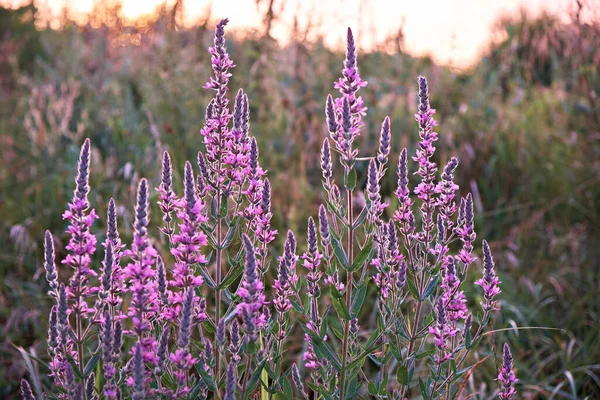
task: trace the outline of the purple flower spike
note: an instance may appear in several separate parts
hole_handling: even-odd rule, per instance
[[[298,277],[295,269],[298,258],[296,254],[296,241],[292,231],[288,231],[287,238],[284,247],[284,254],[279,259],[279,265],[277,279],[274,281],[273,286],[275,294],[274,305],[276,310],[282,315],[292,308],[289,298],[293,293],[292,287],[297,283]],[[285,334],[282,330],[279,334]]]
[[[408,187],[408,157],[406,147],[401,152],[399,157],[397,173],[398,178],[397,187],[395,193],[398,199],[398,208],[393,217],[395,221],[399,222],[401,231],[403,234],[407,235],[412,233],[410,221],[415,219],[412,210],[413,203],[410,197],[410,191]]]
[[[382,166],[387,164],[389,155],[391,142],[390,121],[389,117],[386,116],[382,125],[380,135],[379,149],[378,153],[377,158],[379,162]]]
[[[375,160],[371,158],[368,169],[367,192],[370,206],[369,209],[369,216],[372,221],[377,221],[382,214],[385,209],[388,205],[387,203],[383,203],[381,200],[379,178],[380,180],[379,172],[377,168]]]
[[[125,253],[132,261],[125,267],[123,276],[126,281],[132,297],[128,310],[128,316],[132,318],[133,330],[138,337],[138,343],[142,352],[142,362],[156,363],[155,340],[153,336],[148,334],[151,327],[151,319],[157,314],[159,307],[158,293],[156,285],[154,265],[158,254],[151,244],[148,235],[149,213],[148,184],[146,179],[141,179],[138,187],[135,213],[133,242],[130,250]]]
[[[22,398],[24,400],[35,400],[35,398],[33,394],[30,386],[27,380],[22,378],[20,387]]]
[[[145,376],[142,346],[140,342],[137,342],[134,348],[133,354],[132,365],[133,387],[132,400],[143,400],[146,398],[145,385]]]
[[[319,231],[321,238],[321,243],[325,249],[330,243],[330,235],[328,218],[326,208],[321,204],[319,208]]]
[[[71,237],[66,248],[69,253],[62,263],[71,266],[75,271],[69,283],[69,294],[74,300],[72,307],[74,312],[78,314],[91,313],[95,310],[87,305],[86,299],[93,293],[87,282],[90,276],[97,276],[96,272],[90,268],[91,260],[96,248],[96,237],[90,233],[90,227],[98,216],[93,208],[88,214],[89,202],[88,203],[89,182],[90,150],[90,140],[86,139],[80,153],[78,165],[78,174],[76,178],[76,187],[72,201],[68,206],[68,210],[63,213],[63,219],[68,220],[69,224],[67,231]]]
[[[235,395],[237,384],[237,372],[234,363],[230,362],[227,368],[226,379],[224,400],[235,400]]]
[[[332,169],[331,152],[329,142],[327,138],[325,138],[321,149],[321,163],[322,175],[325,181],[326,185],[326,191],[329,186],[329,181],[332,176]]]
[[[174,372],[175,377],[177,378],[178,388],[177,392],[178,396],[183,396],[191,390],[187,386],[187,373],[192,366],[198,362],[197,358],[193,358],[189,350],[192,324],[192,315],[195,295],[193,287],[186,290],[180,321],[176,351],[170,355],[170,360],[174,365],[176,369]]]
[[[338,126],[336,116],[336,112],[334,106],[334,102],[332,96],[328,94],[326,104],[326,115],[327,123],[330,134],[334,134],[338,131]]]
[[[177,234],[173,235],[171,252],[175,259],[175,264],[173,268],[172,280],[169,282],[171,286],[178,288],[185,289],[189,287],[198,287],[202,285],[204,281],[202,277],[194,274],[195,264],[203,264],[207,263],[207,259],[205,255],[201,253],[201,248],[209,243],[206,234],[200,229],[200,225],[207,221],[207,217],[203,215],[202,211],[203,205],[202,200],[197,197],[195,187],[195,182],[192,167],[190,162],[186,162],[184,178],[184,198],[180,200],[179,204],[178,217],[181,221],[178,226],[180,231]],[[178,292],[173,299],[176,303],[183,303],[184,300],[181,292]],[[176,312],[172,309],[167,318],[171,320],[175,317]]]
[[[498,375],[497,379],[501,385],[501,390],[499,394],[500,399],[505,400],[509,400],[517,393],[513,386],[518,381],[513,370],[513,358],[509,346],[505,342],[503,349],[503,362]]]
[[[482,243],[483,253],[483,277],[475,282],[475,283],[483,288],[484,294],[484,299],[481,303],[483,310],[486,314],[493,310],[497,310],[496,301],[493,299],[501,292],[498,286],[500,282],[498,278],[495,274],[495,266],[489,245],[484,239]]]
[[[262,311],[263,306],[267,303],[265,299],[263,283],[259,279],[257,268],[258,267],[254,245],[248,236],[243,234],[243,243],[245,250],[245,273],[241,286],[236,293],[242,298],[242,302],[237,305],[237,312],[244,323],[245,330],[249,333],[254,341],[256,338],[256,329],[260,329],[265,325],[267,321],[266,317]]]
[[[364,107],[362,97],[356,95],[357,91],[368,84],[361,79],[357,67],[356,49],[352,32],[349,27],[347,38],[347,48],[346,57],[342,71],[342,77],[334,84],[334,88],[339,90],[342,96],[334,100],[328,96],[326,108],[327,123],[331,138],[335,141],[336,146],[342,157],[342,163],[346,169],[351,169],[353,166],[358,153],[358,149],[352,149],[352,145],[355,138],[360,135],[360,129],[363,125],[362,116],[366,115],[366,107]]]
[[[473,243],[477,237],[474,228],[474,216],[472,195],[469,193],[465,198],[461,199],[458,222],[455,231],[460,239],[464,244],[457,257],[459,261],[463,262],[465,264],[465,268],[469,266],[475,259],[472,255],[473,247]]]
[[[158,204],[163,214],[163,221],[165,222],[165,226],[161,230],[165,235],[170,236],[174,233],[172,222],[172,215],[175,210],[175,205],[177,198],[172,188],[172,166],[170,157],[168,152],[164,151],[163,155],[162,166],[161,182],[160,186],[156,189],[159,193],[159,199]]]
[[[58,288],[57,273],[55,262],[55,253],[53,239],[50,231],[46,231],[45,236],[44,247],[45,261],[44,266],[46,273],[46,278],[49,284],[50,288],[54,291]]]

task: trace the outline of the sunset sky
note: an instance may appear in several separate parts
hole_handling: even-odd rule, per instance
[[[275,0],[276,10],[283,10],[282,16],[274,26],[273,34],[278,40],[285,41],[294,18],[297,15],[301,25],[306,24],[310,17],[318,32],[324,36],[331,46],[341,45],[346,26],[352,26],[357,35],[359,46],[367,47],[375,41],[380,41],[403,25],[405,37],[406,50],[414,54],[431,54],[436,61],[458,67],[466,66],[473,62],[489,39],[493,24],[499,16],[508,13],[515,13],[522,7],[535,15],[544,9],[563,14],[567,12],[575,0],[432,0],[426,1],[382,0]],[[230,17],[232,28],[260,28],[265,0],[261,9],[254,0],[184,0],[185,23],[192,23],[204,15],[207,9],[211,9],[213,18]],[[92,10],[95,0],[41,0],[43,4],[58,13],[67,4],[73,16],[80,16]],[[153,11],[163,0],[122,0],[125,16],[133,18]],[[19,4],[22,0],[8,0],[8,3]],[[168,5],[175,0],[167,0]]]

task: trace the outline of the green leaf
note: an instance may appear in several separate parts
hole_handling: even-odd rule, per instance
[[[347,256],[339,240],[335,238],[333,234],[331,236],[331,240],[335,256],[340,264],[345,270],[349,270],[349,266]],[[333,229],[329,229],[332,231],[333,233]]]
[[[425,384],[419,376],[419,382],[420,390],[424,400],[429,400],[429,398],[430,398]]]
[[[397,371],[397,378],[398,382],[402,385],[408,385],[409,381],[408,376],[408,369],[405,365],[400,365]]]
[[[420,298],[418,290],[413,280],[413,279],[408,278],[407,281],[409,290],[415,300],[420,300]]]
[[[374,383],[373,382],[369,382],[368,387],[368,393],[373,396],[377,395],[377,389]]]
[[[367,242],[361,250],[356,256],[354,260],[350,269],[351,271],[355,271],[363,267],[364,263],[371,259],[374,251],[372,243],[372,235]]]
[[[343,299],[333,296],[331,297],[332,303],[338,315],[341,319],[350,320],[351,316],[345,303]]]
[[[319,336],[323,339],[327,333],[328,326],[328,322],[327,315],[329,311],[331,306],[328,306],[324,313],[322,318],[321,321],[321,326],[319,330]]]
[[[302,305],[296,302],[295,300],[290,299],[289,298],[290,302],[295,310],[300,313],[304,313],[304,309]]]
[[[221,290],[225,288],[227,288],[232,284],[242,275],[244,270],[244,266],[242,264],[238,264],[229,270],[227,274],[219,286],[219,290]]]
[[[367,207],[363,207],[360,214],[359,215],[355,220],[353,224],[353,229],[355,229],[359,227],[368,215],[368,211]]]
[[[435,278],[430,281],[425,290],[421,299],[422,300],[424,300],[432,294],[436,288],[439,279],[439,275],[438,274]]]
[[[471,347],[471,334],[470,329],[468,330],[466,330],[465,339],[465,347],[468,349],[472,348]]]
[[[428,357],[432,355],[436,352],[436,348],[434,347],[417,354],[416,357],[416,359],[422,359]]]
[[[210,275],[205,269],[203,266],[198,266],[197,269],[203,277],[205,282],[206,282],[211,289],[216,289],[216,285],[214,281]]]
[[[344,183],[345,186],[348,190],[353,191],[356,186],[357,177],[355,169],[351,169],[351,170],[346,173],[345,172]]]
[[[340,370],[341,366],[340,360],[336,354],[327,343],[322,341],[320,342],[314,342],[314,348],[317,356],[321,360],[324,356],[333,366],[338,372]]]
[[[228,201],[227,203],[228,197],[228,196],[224,194],[221,198],[220,205],[219,213],[219,217],[223,218],[224,217],[227,215],[228,205]]]
[[[289,381],[289,379],[285,379],[284,382],[283,392],[283,396],[279,397],[282,399],[292,399],[293,397],[293,390],[291,385]]]
[[[415,361],[414,357],[410,357],[410,358],[408,361],[408,382],[409,386],[412,381],[414,374],[415,365]]]
[[[369,279],[367,278],[354,294],[352,302],[351,313],[350,313],[352,318],[356,318],[360,311],[364,302],[366,295],[368,286],[367,284]]]
[[[230,245],[233,240],[235,236],[237,225],[237,221],[236,224],[230,227],[226,235],[221,244],[220,249],[224,249]]]
[[[90,375],[94,370],[100,358],[100,353],[97,353],[91,358],[90,359],[87,363],[84,370],[84,374],[86,377]]]

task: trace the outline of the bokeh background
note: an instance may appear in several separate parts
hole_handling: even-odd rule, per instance
[[[370,83],[362,92],[369,110],[360,144],[363,154],[374,153],[381,121],[388,114],[392,120],[394,161],[402,146],[414,150],[418,133],[412,115],[416,108],[416,78],[420,73],[429,77],[433,108],[438,109],[440,138],[436,159],[443,162],[453,155],[461,158],[457,178],[462,194],[474,193],[478,239],[487,238],[492,245],[502,283],[502,308],[494,327],[511,329],[497,333],[484,351],[494,353],[498,342],[509,341],[515,354],[522,398],[600,398],[600,50],[600,4],[599,0],[529,1],[453,1],[403,2],[376,0],[322,2],[285,0],[103,2],[81,0],[26,3],[0,0],[0,398],[12,398],[27,367],[18,347],[36,356],[29,359],[46,385],[52,384],[44,375],[46,321],[50,304],[41,264],[43,230],[50,229],[59,241],[57,251],[61,255],[66,237],[61,216],[73,188],[77,155],[85,136],[93,140],[91,203],[103,216],[110,196],[117,200],[124,236],[131,235],[134,188],[141,175],[158,184],[161,152],[170,150],[179,176],[186,159],[194,160],[203,143],[199,134],[210,92],[201,88],[211,73],[208,52],[216,20],[227,15],[232,20],[226,36],[235,65],[232,88],[244,87],[251,102],[251,130],[260,144],[262,165],[268,168],[273,188],[274,223],[280,231],[291,228],[303,235],[307,216],[314,214],[320,201],[319,147],[325,134],[324,102],[342,66],[344,28],[352,25],[358,38],[361,75]],[[469,383],[471,392],[484,399],[494,384],[494,362],[488,362]],[[384,196],[391,196],[396,182],[391,170],[383,183]],[[477,291],[466,291],[472,304],[479,302]],[[551,328],[518,330],[517,326]]]

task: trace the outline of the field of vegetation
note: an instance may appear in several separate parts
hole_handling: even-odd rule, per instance
[[[513,350],[521,398],[600,398],[600,15],[594,15],[594,9],[574,6],[569,19],[546,14],[532,18],[523,13],[497,20],[495,39],[472,69],[457,71],[405,53],[401,34],[359,55],[360,76],[370,84],[361,91],[369,112],[358,146],[367,153],[376,153],[380,122],[389,114],[393,133],[390,159],[394,165],[403,146],[413,155],[419,137],[413,116],[417,107],[416,76],[428,76],[441,139],[434,157],[443,165],[453,155],[461,159],[457,179],[462,194],[473,193],[478,237],[489,240],[502,284],[501,311],[493,324],[498,331],[481,348],[481,357],[494,353],[499,365],[501,344],[507,341]],[[40,26],[35,6],[13,9],[0,8],[0,399],[15,396],[19,382],[32,362],[44,385],[52,385],[45,367],[47,318],[51,306],[43,269],[43,239],[46,228],[56,234],[58,254],[64,254],[67,236],[61,216],[72,194],[79,150],[85,138],[92,139],[91,200],[100,215],[105,215],[110,196],[119,204],[124,243],[131,241],[136,186],[141,176],[148,177],[152,187],[159,186],[161,153],[168,149],[173,158],[176,190],[180,193],[184,161],[195,160],[197,151],[203,147],[200,131],[210,93],[201,87],[211,74],[208,47],[212,43],[214,20],[191,27],[181,27],[173,10],[161,8],[150,21],[123,20],[117,9],[98,9],[84,25],[64,19],[60,30]],[[261,150],[261,165],[268,170],[272,186],[273,227],[284,233],[288,228],[306,234],[306,220],[320,205],[320,147],[326,134],[325,99],[338,75],[344,55],[328,48],[321,41],[308,41],[309,32],[296,27],[291,43],[283,47],[270,37],[268,13],[262,31],[234,31],[228,38],[228,48],[236,66],[231,88],[243,87],[250,101],[250,126]],[[495,386],[496,369],[493,361],[479,368],[469,381],[470,391],[485,399]],[[383,197],[392,199],[396,176],[389,172],[382,184]],[[366,186],[366,165],[359,164],[357,188]],[[153,223],[160,221],[155,192],[151,192]],[[482,296],[475,290],[465,290],[470,304],[478,304]],[[282,250],[283,233],[272,243],[274,255]],[[21,349],[36,357],[23,358]],[[168,243],[156,243],[162,252]]]

